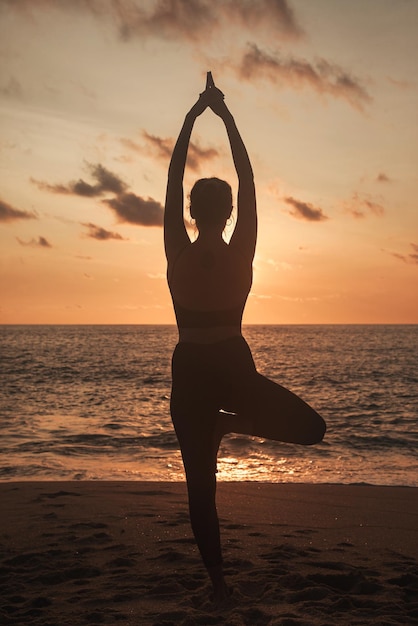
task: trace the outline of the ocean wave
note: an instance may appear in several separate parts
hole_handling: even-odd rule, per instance
[[[169,414],[171,352],[177,340],[175,327],[0,327],[2,350],[0,361],[0,480],[30,476],[104,478],[149,476],[172,480],[183,476],[179,449]],[[319,445],[306,448],[240,436],[226,436],[221,446],[225,469],[232,466],[253,479],[291,480],[301,476],[312,481],[354,481],[372,477],[374,482],[415,484],[417,472],[418,413],[416,356],[418,349],[418,327],[305,326],[301,327],[247,327],[245,331],[257,364],[264,374],[300,395],[323,415],[328,425],[326,439]]]

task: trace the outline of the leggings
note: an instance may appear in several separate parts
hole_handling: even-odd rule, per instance
[[[282,441],[309,445],[321,440],[325,432],[325,424],[320,416],[296,395],[258,373],[248,345],[241,335],[211,344],[178,343],[173,353],[172,366],[171,416],[181,450],[186,476],[192,529],[204,563],[208,568],[222,564],[219,527],[215,498],[216,488],[216,461],[220,438],[221,410],[242,416],[243,430],[233,431]]]

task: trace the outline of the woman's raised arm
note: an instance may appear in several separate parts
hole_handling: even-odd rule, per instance
[[[185,119],[173,151],[168,172],[168,177],[165,206],[164,219],[164,239],[166,255],[168,262],[173,261],[177,256],[180,250],[187,245],[190,241],[185,227],[183,215],[184,198],[183,187],[183,181],[189,143],[192,130],[196,119],[208,107],[207,93],[203,92],[195,104],[186,115]]]
[[[210,95],[210,108],[224,121],[229,140],[233,159],[239,182],[238,192],[237,221],[230,243],[238,248],[252,261],[255,251],[257,232],[256,195],[252,168],[248,154],[232,115],[224,101],[222,92],[213,86],[209,91]]]

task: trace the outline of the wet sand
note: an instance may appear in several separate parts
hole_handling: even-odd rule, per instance
[[[199,624],[309,626],[418,624],[418,488],[303,484],[225,483],[218,484],[218,503],[227,580],[233,591],[230,606],[215,611],[209,600],[210,586],[190,531],[185,483],[117,482],[14,482],[0,484],[1,505],[0,620],[1,625],[76,626],[80,624],[191,626]]]

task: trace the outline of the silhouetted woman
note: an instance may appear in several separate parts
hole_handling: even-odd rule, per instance
[[[228,594],[223,575],[219,525],[215,501],[217,452],[223,435],[232,432],[309,445],[321,441],[325,432],[325,423],[318,414],[297,396],[257,372],[248,346],[241,333],[241,319],[252,282],[252,263],[255,251],[257,227],[256,200],[252,169],[246,149],[222,94],[208,74],[207,88],[187,114],[174,149],[169,168],[164,221],[165,249],[168,262],[168,279],[179,331],[179,341],[173,354],[172,371],[171,415],[180,446],[186,474],[192,529],[204,563],[212,580],[215,602],[220,603]],[[225,125],[239,182],[236,225],[228,245],[223,238],[223,231],[232,211],[232,192],[228,183],[217,178],[200,179],[196,182],[190,193],[190,214],[196,223],[198,234],[197,240],[191,243],[185,227],[183,215],[183,179],[189,142],[195,120],[209,106]]]

